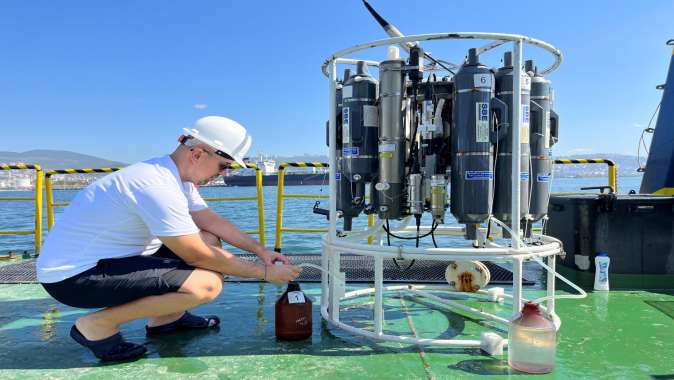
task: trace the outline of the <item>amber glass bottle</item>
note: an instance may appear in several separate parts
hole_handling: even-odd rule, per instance
[[[277,339],[288,340],[300,340],[308,338],[312,335],[312,302],[301,290],[299,284],[294,282],[289,282],[287,289],[275,304],[275,331]]]

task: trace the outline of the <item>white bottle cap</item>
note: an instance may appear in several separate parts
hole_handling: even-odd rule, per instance
[[[386,60],[392,60],[399,59],[399,48],[396,46],[390,46],[388,47],[387,56]]]

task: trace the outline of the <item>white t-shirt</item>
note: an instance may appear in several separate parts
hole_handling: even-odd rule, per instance
[[[199,194],[195,185],[189,182],[182,183],[176,165],[169,155],[137,163],[102,178],[80,191],[58,220],[48,236],[37,260],[37,279],[43,283],[58,282],[83,272],[95,266],[99,260],[152,254],[158,250],[162,243],[156,236],[177,236],[198,233],[199,229],[192,220],[190,212],[202,210],[208,207]]]

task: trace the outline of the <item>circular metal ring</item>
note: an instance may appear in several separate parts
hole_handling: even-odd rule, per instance
[[[322,66],[322,70],[325,75],[329,77],[327,67],[332,63],[353,63],[354,59],[339,60],[352,53],[386,45],[399,45],[408,42],[414,42],[430,40],[457,39],[476,39],[493,40],[492,42],[480,48],[480,52],[488,51],[509,41],[520,41],[524,43],[539,47],[551,53],[555,57],[555,62],[550,66],[540,72],[543,75],[549,74],[557,68],[562,63],[562,53],[552,45],[546,42],[523,35],[498,33],[468,32],[451,32],[449,33],[440,33],[413,35],[383,39],[361,44],[345,49],[336,52],[325,60]],[[374,63],[373,61],[368,61],[368,65]]]

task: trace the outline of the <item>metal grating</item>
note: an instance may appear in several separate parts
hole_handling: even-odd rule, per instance
[[[447,263],[439,261],[415,261],[412,266],[407,269],[411,262],[410,260],[398,260],[399,267],[397,267],[392,259],[384,259],[384,281],[388,282],[415,283],[445,283],[444,275]],[[346,272],[346,278],[348,282],[372,282],[374,278],[374,259],[370,257],[344,254],[341,258],[341,270]],[[36,283],[35,262],[32,260],[0,266],[0,283]],[[491,275],[491,284],[512,284],[512,272],[491,262],[483,262],[489,268]],[[321,266],[321,255],[313,254],[309,255],[288,255],[292,264],[309,263]],[[306,267],[297,279],[301,282],[320,282],[321,274],[318,269]],[[257,281],[259,280],[232,277],[228,277],[224,280],[232,282]],[[238,256],[248,260],[255,260],[257,256],[247,254]],[[534,285],[533,281],[523,279],[523,285]]]
[[[35,267],[35,260],[27,260],[16,263],[0,266],[0,283],[8,284],[33,283],[37,282]]]

